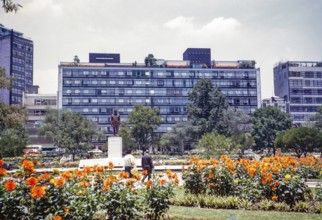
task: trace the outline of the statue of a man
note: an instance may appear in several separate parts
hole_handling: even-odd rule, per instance
[[[111,116],[111,124],[113,128],[113,133],[115,137],[118,133],[119,128],[120,124],[120,115],[119,115],[117,110],[114,110],[112,115]]]

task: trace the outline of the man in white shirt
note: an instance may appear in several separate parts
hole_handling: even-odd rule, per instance
[[[131,176],[132,178],[131,169],[135,168],[135,161],[134,156],[130,153],[132,153],[132,150],[130,149],[126,151],[128,152],[127,153],[124,158],[124,171],[129,173],[129,177],[131,178]]]

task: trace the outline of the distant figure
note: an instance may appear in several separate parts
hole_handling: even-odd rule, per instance
[[[132,153],[132,150],[130,149],[126,151],[128,152],[127,153],[124,158],[124,171],[128,173],[130,178],[132,177],[132,175],[131,170],[136,167],[135,162],[134,156],[130,153]]]
[[[153,161],[152,157],[149,154],[149,152],[150,151],[146,150],[143,157],[142,158],[141,162],[142,168],[143,170],[147,170],[147,174],[143,177],[142,182],[143,184],[144,182],[147,176],[149,181],[150,180],[153,169],[154,168]]]
[[[111,124],[113,128],[113,133],[115,137],[118,133],[120,124],[120,116],[117,111],[118,110],[114,110],[112,115],[111,116]]]

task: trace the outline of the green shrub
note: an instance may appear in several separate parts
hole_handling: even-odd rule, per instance
[[[291,210],[290,206],[282,202],[276,202],[275,204],[274,202],[274,207],[276,211],[289,212]]]
[[[274,208],[274,202],[270,200],[265,200],[267,199],[260,201],[257,205],[260,210],[268,211],[270,210],[274,210],[275,206]]]
[[[322,203],[316,203],[315,206],[315,212],[318,213],[322,213]]]
[[[293,210],[296,212],[309,212],[310,206],[311,205],[307,202],[304,202],[300,201],[298,202],[294,205]]]

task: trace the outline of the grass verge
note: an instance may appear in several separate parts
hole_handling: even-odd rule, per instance
[[[190,220],[203,220],[207,219],[212,220],[259,220],[257,219],[264,220],[297,220],[322,220],[322,214],[306,213],[285,212],[269,211],[256,211],[236,210],[214,209],[205,209],[201,208],[189,207],[171,206],[168,214],[171,220],[183,220],[181,219]]]

